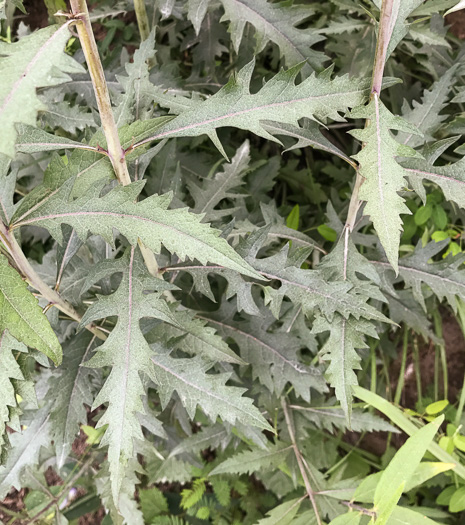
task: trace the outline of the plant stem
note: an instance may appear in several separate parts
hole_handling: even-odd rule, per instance
[[[39,276],[29,262],[15,238],[13,233],[9,232],[8,228],[0,220],[0,235],[8,250],[17,268],[27,281],[31,287],[38,291],[43,297],[65,314],[79,323],[82,318],[72,305],[66,301],[55,291],[48,286]],[[85,327],[101,339],[106,339],[107,337],[97,326],[92,323]]]
[[[97,101],[102,126],[107,142],[108,152],[117,180],[124,186],[129,185],[131,181],[125,157],[125,152],[121,145],[116,124],[113,113],[109,93],[91,24],[86,0],[70,0],[72,11],[75,17],[78,34],[88,67]],[[139,239],[138,243],[148,270],[153,276],[158,276],[158,266],[154,254],[143,245]]]
[[[387,51],[392,32],[390,25],[394,0],[382,0],[379,28],[376,52],[374,61],[372,82],[371,91],[371,97],[380,95],[382,84],[383,75]],[[359,197],[360,188],[363,183],[363,178],[357,170],[355,184],[350,200],[348,214],[345,226],[351,233],[355,224],[357,214],[361,204]]]
[[[406,325],[404,329],[403,344],[403,348],[401,364],[394,400],[394,405],[399,405],[400,403],[402,392],[404,386],[407,355],[408,347],[409,331]]]
[[[90,21],[86,0],[70,0],[72,12],[76,20],[76,26],[81,44],[88,67],[94,89],[103,130],[107,142],[108,154],[117,178],[121,184],[126,185],[131,182],[125,158],[125,152],[121,146],[117,128],[113,115],[109,93],[92,28]]]
[[[150,27],[149,23],[146,9],[145,4],[145,0],[134,0],[134,5],[138,26],[141,39],[143,41],[147,39],[150,33]]]
[[[306,488],[307,493],[313,507],[318,525],[322,525],[322,524],[317,505],[315,500],[314,493],[310,484],[301,454],[296,441],[293,423],[290,416],[287,403],[283,397],[281,401],[283,409],[286,423],[296,459]]]

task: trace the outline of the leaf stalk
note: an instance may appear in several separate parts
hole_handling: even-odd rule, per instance
[[[74,308],[71,304],[66,301],[54,290],[49,287],[40,277],[29,262],[22,249],[15,237],[8,229],[4,223],[0,220],[0,237],[8,250],[15,264],[17,269],[25,278],[31,287],[35,289],[51,304],[75,321],[80,322],[82,317]],[[106,334],[101,331],[97,326],[92,323],[85,327],[99,338],[103,340],[107,338]]]

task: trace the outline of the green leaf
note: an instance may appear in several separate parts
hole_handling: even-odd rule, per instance
[[[445,16],[452,13],[460,10],[465,8],[465,0],[459,0],[456,5],[447,11],[444,15]]]
[[[228,304],[224,303],[219,311],[202,318],[208,320],[224,337],[233,339],[239,347],[241,356],[245,363],[249,363],[252,367],[253,378],[258,380],[277,396],[281,396],[288,382],[293,386],[297,395],[310,402],[310,388],[320,392],[325,392],[327,388],[321,372],[317,369],[302,363],[297,352],[304,343],[291,333],[286,333],[268,330],[269,326],[274,322],[274,318],[270,319],[270,314],[263,307],[258,316],[244,316],[243,321],[234,321],[236,310],[236,303]]]
[[[421,103],[414,101],[411,109],[405,101],[403,107],[402,116],[406,121],[415,126],[423,135],[423,136],[410,132],[411,133],[400,132],[397,136],[397,141],[412,147],[417,147],[425,143],[433,140],[433,136],[447,117],[439,114],[445,107],[448,101],[448,97],[455,83],[454,79],[457,66],[453,66],[442,75],[438,81],[434,83],[430,91],[424,90]]]
[[[5,329],[0,334],[0,395],[1,399],[0,412],[0,458],[3,464],[5,457],[5,447],[9,445],[9,440],[6,425],[13,426],[11,420],[14,418],[15,412],[19,412],[17,397],[18,389],[18,383],[26,380],[23,373],[15,357],[14,351],[27,353],[27,348],[21,343],[17,342]]]
[[[280,464],[284,462],[287,456],[292,449],[292,446],[281,443],[271,446],[266,450],[260,449],[256,450],[241,452],[221,463],[210,472],[212,476],[220,474],[251,474],[263,470],[269,470],[277,468]]]
[[[21,432],[16,432],[10,436],[11,447],[8,453],[7,459],[0,468],[0,498],[3,500],[12,487],[20,490],[22,486],[20,479],[23,471],[26,467],[34,466],[38,460],[41,447],[48,445],[50,438],[50,434],[51,426],[49,408],[45,407],[39,410],[29,412],[26,424],[27,428]]]
[[[400,506],[396,506],[391,515],[388,522],[388,525],[406,525],[404,524],[413,525],[439,525],[438,522],[434,521],[423,514],[415,511],[411,508]]]
[[[368,82],[364,80],[350,80],[347,75],[330,80],[331,70],[325,71],[318,76],[314,74],[299,84],[295,85],[295,80],[302,66],[296,66],[286,71],[281,71],[265,84],[258,93],[251,94],[249,87],[255,63],[251,61],[217,93],[203,102],[184,98],[185,108],[183,112],[163,127],[159,132],[134,145],[136,147],[152,141],[173,137],[191,137],[207,134],[222,153],[226,156],[216,133],[216,128],[229,126],[250,131],[266,139],[277,141],[262,125],[262,121],[272,121],[296,126],[301,117],[323,120],[330,118],[337,121],[343,120],[339,113],[362,103],[368,94]],[[181,97],[172,97],[175,103]]]
[[[353,390],[356,397],[369,404],[391,419],[391,421],[410,436],[413,436],[419,429],[401,410],[385,399],[359,386],[354,386]],[[442,449],[436,442],[431,442],[427,448],[429,452],[442,462],[447,463],[454,463],[453,471],[465,481],[465,468],[459,463],[449,454]]]
[[[12,158],[15,154],[14,147],[17,136],[14,123],[20,123],[35,125],[36,117],[39,110],[44,109],[43,103],[37,98],[36,91],[37,87],[53,86],[71,79],[66,73],[79,73],[83,71],[82,67],[74,60],[64,52],[65,45],[70,36],[68,23],[59,28],[52,26],[37,31],[21,39],[17,42],[8,44],[0,42],[0,69],[4,72],[0,90],[0,118],[2,125],[0,132],[0,152]]]
[[[428,285],[441,302],[445,298],[450,306],[457,312],[457,297],[465,300],[465,270],[461,269],[465,257],[461,254],[454,257],[450,256],[438,262],[429,262],[432,258],[442,251],[448,244],[448,240],[437,242],[430,242],[423,248],[419,243],[413,253],[407,257],[400,259],[399,264],[399,274],[404,281],[406,286],[412,289],[414,297],[426,311],[424,284]],[[391,270],[387,262],[379,261],[372,261],[384,278],[388,278],[387,274]]]
[[[139,497],[142,511],[145,522],[152,522],[155,517],[161,514],[169,512],[168,505],[163,493],[157,487],[152,487],[152,488],[139,491]]]
[[[211,364],[205,364],[200,358],[173,358],[162,352],[161,348],[157,347],[158,351],[151,359],[154,365],[150,373],[150,377],[158,386],[158,391],[163,408],[165,409],[175,390],[179,396],[182,403],[190,417],[194,417],[197,405],[201,408],[210,419],[214,420],[219,416],[225,421],[233,424],[237,421],[245,424],[272,431],[270,426],[253,404],[252,399],[242,396],[244,389],[225,385],[231,373],[213,374],[206,374]]]
[[[445,417],[441,416],[416,432],[413,436],[411,436],[395,455],[383,473],[377,486],[374,497],[374,507],[377,514],[376,525],[385,525],[393,511],[406,485],[413,475],[433,439]]]
[[[366,128],[349,131],[351,135],[360,140],[364,145],[360,153],[353,157],[360,163],[360,174],[365,179],[360,190],[360,199],[367,202],[364,211],[371,219],[390,263],[397,272],[398,268],[398,251],[402,226],[401,214],[410,214],[409,210],[398,193],[405,184],[404,178],[407,174],[397,161],[396,156],[413,157],[420,155],[408,146],[399,144],[391,135],[389,129],[413,133],[418,133],[415,127],[409,124],[400,117],[395,117],[384,105],[379,99],[379,95],[375,94],[368,105],[354,109],[350,114],[350,118],[365,118],[368,122]]]
[[[11,335],[28,346],[37,349],[48,357],[57,365],[61,363],[62,357],[62,351],[61,346],[45,315],[39,305],[37,300],[27,288],[26,284],[14,269],[10,267],[6,258],[0,254],[0,333],[7,329]]]
[[[205,214],[204,222],[209,221],[216,221],[226,216],[234,214],[236,208],[223,207],[220,209],[215,209],[219,203],[226,199],[234,200],[241,196],[240,193],[230,191],[236,189],[244,184],[244,177],[248,173],[250,160],[250,145],[247,139],[237,150],[230,164],[225,164],[222,172],[215,174],[213,178],[204,180],[201,186],[189,181],[188,186],[190,195],[194,198],[195,204],[193,211],[200,214]]]
[[[444,166],[435,166],[426,160],[416,159],[407,161],[402,163],[410,183],[417,194],[424,200],[425,191],[423,187],[423,179],[429,180],[440,187],[443,192],[446,199],[455,203],[460,207],[465,207],[465,178],[464,173],[465,159],[462,159],[456,163]]]
[[[298,29],[294,26],[301,24],[307,18],[314,14],[315,10],[313,6],[301,5],[285,5],[273,4],[264,0],[220,0],[226,12],[222,20],[231,20],[229,29],[235,51],[238,53],[246,24],[250,24],[255,28],[256,53],[260,53],[270,40],[279,46],[281,54],[285,59],[287,65],[291,66],[305,62],[316,70],[321,70],[323,62],[328,59],[321,53],[310,48],[323,39],[316,31]]]
[[[257,525],[290,525],[297,513],[304,498],[300,498],[287,501],[279,505],[270,511],[268,513],[268,517],[262,519],[258,521]]]
[[[449,510],[452,512],[460,512],[465,510],[465,486],[462,486],[453,493],[449,503]]]
[[[71,179],[46,200],[42,200],[41,204],[30,210],[24,218],[14,223],[14,227],[30,224],[47,228],[56,240],[61,244],[62,236],[61,224],[65,223],[73,227],[80,238],[85,241],[88,231],[101,235],[108,243],[113,244],[113,228],[118,229],[134,247],[140,239],[146,247],[156,253],[160,252],[162,242],[169,251],[177,254],[182,261],[186,257],[196,258],[203,264],[210,261],[254,277],[260,276],[231,248],[225,240],[219,237],[219,232],[200,222],[201,216],[189,213],[187,209],[167,209],[171,200],[170,194],[160,196],[154,195],[141,202],[134,202],[145,183],[137,182],[125,187],[117,187],[103,197],[98,197],[100,190],[98,186],[92,189],[90,193],[73,201],[69,201],[74,181]]]
[[[300,229],[299,228],[300,214],[300,208],[298,204],[296,204],[291,211],[288,216],[286,220],[286,226],[291,229],[296,230]]]
[[[138,415],[145,413],[141,397],[146,394],[141,374],[151,375],[151,350],[141,331],[140,323],[141,317],[151,317],[176,324],[173,315],[159,292],[168,286],[162,281],[149,277],[139,254],[132,248],[121,258],[115,261],[108,260],[103,262],[103,272],[122,272],[123,276],[120,286],[112,295],[102,296],[86,312],[81,322],[83,326],[97,319],[118,315],[118,320],[107,340],[98,348],[96,354],[84,365],[93,368],[111,366],[111,372],[92,405],[94,409],[107,402],[108,407],[96,426],[98,428],[108,425],[100,446],[109,445],[108,458],[111,477],[111,486],[114,502],[117,503],[130,460],[134,454],[134,439],[144,440]],[[152,293],[143,293],[147,290],[156,290]]]
[[[426,414],[430,415],[434,415],[439,413],[443,411],[449,404],[449,400],[441,400],[436,402],[435,402],[428,405],[425,409]]]
[[[95,337],[89,332],[83,331],[64,344],[64,358],[58,374],[54,374],[50,380],[50,388],[47,394],[52,401],[51,413],[53,420],[53,428],[52,432],[57,458],[57,465],[60,469],[65,463],[74,441],[81,425],[87,423],[87,411],[84,405],[92,406],[94,398],[92,386],[98,376],[95,371],[86,367],[82,366],[89,357],[95,345]]]

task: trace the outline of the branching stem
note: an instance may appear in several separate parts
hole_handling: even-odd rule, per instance
[[[376,53],[374,62],[372,83],[371,90],[371,97],[380,95],[387,50],[393,30],[391,23],[393,4],[394,0],[382,0]],[[357,214],[361,204],[359,197],[359,192],[364,180],[357,170],[355,185],[351,196],[345,228],[352,232],[355,224]]]
[[[283,408],[285,419],[289,434],[296,459],[306,488],[307,494],[313,507],[318,525],[322,525],[321,516],[320,518],[318,507],[315,500],[314,494],[304,464],[302,456],[297,444],[295,434],[294,427],[286,400],[282,397],[281,403]]]

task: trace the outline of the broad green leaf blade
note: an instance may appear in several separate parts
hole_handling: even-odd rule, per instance
[[[50,438],[50,434],[51,426],[49,408],[45,407],[37,411],[29,412],[28,417],[27,428],[21,432],[14,433],[10,437],[11,445],[6,462],[0,469],[0,499],[3,500],[12,487],[21,490],[21,484],[20,477],[24,469],[35,465],[38,460],[41,447],[48,445]]]
[[[412,436],[407,441],[397,452],[383,473],[377,486],[374,497],[374,507],[377,514],[376,525],[385,525],[393,511],[392,503],[395,506],[406,485],[410,480],[414,474],[444,419],[443,415],[419,430]]]
[[[0,131],[0,152],[12,158],[15,153],[14,146],[17,136],[15,123],[21,123],[35,125],[38,111],[46,108],[36,95],[36,88],[56,85],[71,79],[66,73],[79,73],[83,71],[82,66],[68,55],[64,53],[64,47],[70,35],[67,23],[59,28],[52,26],[40,30],[13,43],[0,42],[0,68],[3,73],[0,89],[0,120],[2,124]]]
[[[310,29],[299,29],[295,27],[314,14],[315,10],[313,6],[305,5],[282,5],[270,3],[266,0],[220,0],[226,12],[222,19],[231,21],[229,29],[235,51],[238,53],[243,36],[245,25],[250,24],[255,28],[256,53],[260,53],[270,40],[278,46],[287,66],[292,66],[305,62],[311,66],[308,70],[321,70],[323,62],[328,60],[324,54],[310,48],[324,38],[317,31]]]
[[[435,521],[420,513],[411,508],[401,506],[397,506],[393,511],[386,525],[439,525],[439,522]]]
[[[146,289],[157,290],[157,280],[148,276],[140,255],[132,248],[121,258],[115,261],[104,261],[106,272],[122,272],[123,276],[120,286],[112,295],[102,296],[86,312],[81,323],[84,325],[92,321],[114,315],[118,315],[118,321],[108,338],[85,366],[99,368],[111,365],[111,372],[93,404],[94,409],[107,402],[109,406],[98,422],[97,428],[108,425],[101,443],[102,446],[109,445],[108,458],[111,477],[111,489],[114,502],[118,501],[130,460],[134,457],[134,440],[144,440],[138,415],[145,412],[141,398],[146,394],[141,374],[150,374],[150,359],[152,352],[141,331],[140,323],[141,317],[151,317],[176,324],[168,306],[159,292],[144,294]],[[163,281],[159,281],[159,285],[163,287]]]
[[[113,229],[115,228],[123,234],[133,246],[137,245],[139,239],[153,252],[160,253],[162,243],[170,252],[176,253],[182,261],[187,257],[199,260],[203,265],[209,261],[253,277],[260,277],[229,245],[223,238],[219,237],[220,232],[201,222],[202,217],[189,212],[186,208],[167,210],[171,199],[171,194],[158,196],[154,195],[140,202],[134,202],[145,182],[137,182],[125,187],[117,187],[103,197],[98,197],[100,188],[93,189],[89,194],[73,201],[69,200],[74,180],[71,179],[51,196],[26,214],[23,219],[13,224],[16,228],[23,225],[30,224],[47,228],[53,236],[60,244],[62,239],[61,223],[65,223],[73,227],[80,238],[85,240],[89,231],[102,236],[108,242],[113,244]]]
[[[11,335],[28,346],[38,350],[47,356],[57,365],[61,364],[62,356],[61,346],[45,315],[39,305],[37,300],[27,288],[26,284],[14,269],[10,267],[6,258],[0,254],[0,333],[7,329]]]
[[[95,337],[90,332],[82,331],[64,344],[64,358],[58,374],[54,374],[50,380],[50,388],[47,394],[52,401],[51,415],[53,422],[52,434],[57,457],[57,465],[60,469],[65,463],[81,424],[87,424],[87,411],[84,405],[92,406],[94,398],[92,385],[96,382],[97,375],[95,370],[82,366],[89,357],[92,350],[95,345]]]
[[[234,425],[236,421],[245,424],[272,431],[272,429],[260,412],[253,404],[252,399],[242,396],[245,389],[225,385],[230,376],[230,373],[216,374],[206,374],[211,364],[205,364],[200,358],[180,358],[176,359],[160,353],[162,348],[158,347],[158,352],[151,358],[153,365],[150,375],[151,379],[158,385],[158,391],[163,407],[167,405],[175,390],[178,394],[190,417],[194,417],[197,405],[207,414],[210,419],[214,420],[219,416],[224,420]]]
[[[344,121],[339,112],[346,112],[348,108],[356,106],[364,102],[369,92],[369,80],[352,80],[345,76],[337,77],[331,80],[329,69],[318,76],[314,74],[299,84],[295,85],[295,80],[302,66],[296,66],[286,71],[281,71],[265,84],[258,93],[251,94],[249,87],[255,63],[251,61],[217,93],[204,101],[185,99],[189,101],[184,111],[161,129],[161,131],[134,145],[137,147],[151,141],[174,137],[198,136],[206,133],[219,149],[224,153],[216,134],[216,128],[229,126],[250,131],[269,140],[277,140],[261,126],[262,121],[272,121],[296,126],[300,118],[307,117],[313,120],[324,120],[328,118],[338,121]]]
[[[364,212],[370,216],[389,261],[397,272],[398,251],[402,226],[401,214],[411,214],[409,210],[398,193],[405,184],[404,178],[406,173],[396,160],[397,156],[411,157],[420,155],[408,146],[399,144],[391,135],[390,129],[407,132],[417,133],[416,129],[399,117],[393,116],[380,100],[378,95],[374,94],[373,98],[367,106],[356,108],[350,114],[351,118],[367,118],[367,128],[354,130],[349,132],[364,144],[361,152],[354,156],[360,165],[360,173],[364,180],[360,190],[360,199],[367,202]]]
[[[393,423],[410,436],[412,436],[418,431],[418,427],[398,408],[382,397],[359,386],[353,387],[354,395],[358,398],[372,406],[391,419]],[[465,468],[460,463],[444,450],[436,442],[431,442],[427,448],[429,452],[442,462],[447,463],[454,463],[453,471],[465,481]]]
[[[210,472],[210,475],[227,474],[251,474],[263,470],[272,470],[276,468],[285,461],[286,457],[292,451],[292,446],[281,443],[271,446],[266,450],[261,449],[241,452],[221,463]]]

